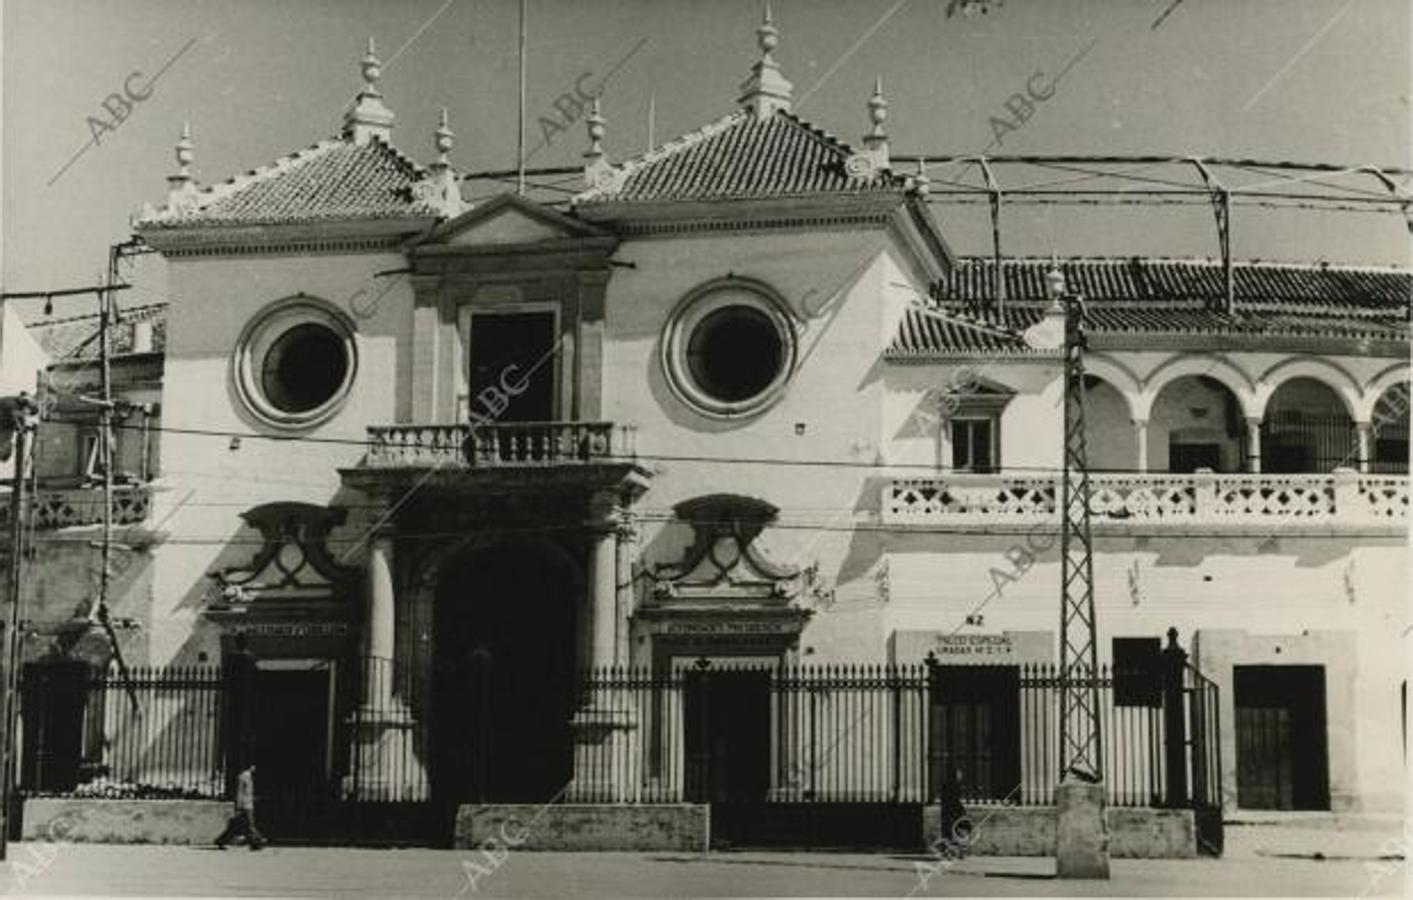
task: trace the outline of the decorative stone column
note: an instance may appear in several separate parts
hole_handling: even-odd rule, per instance
[[[370,800],[425,800],[426,776],[414,752],[411,712],[393,693],[395,670],[394,648],[395,626],[394,545],[391,535],[379,533],[370,541],[366,566],[366,601],[363,634],[363,659],[361,704],[354,714],[354,741],[352,767],[343,784],[344,796]]]
[[[587,572],[590,649],[589,667],[594,668],[614,665],[616,661],[617,608],[616,575],[617,561],[616,530],[613,526],[603,527],[591,526],[594,530],[590,539]]]
[[[1261,473],[1261,431],[1262,419],[1258,417],[1247,417],[1246,421],[1247,431],[1247,449],[1246,468],[1249,473]]]
[[[1371,423],[1367,421],[1355,422],[1357,440],[1358,472],[1367,474],[1370,470],[1370,466],[1372,459],[1372,430]]]
[[[586,622],[589,656],[585,668],[589,682],[581,686],[579,706],[573,721],[575,745],[575,775],[566,799],[582,803],[616,803],[634,800],[640,783],[637,720],[626,698],[616,696],[620,689],[604,682],[605,668],[620,664],[618,638],[620,632],[619,565],[626,514],[611,495],[597,495],[592,502],[588,522]]]
[[[1148,473],[1148,421],[1144,419],[1131,419],[1136,437],[1137,455],[1136,472],[1143,473]]]

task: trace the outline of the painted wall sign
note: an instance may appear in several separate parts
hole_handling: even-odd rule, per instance
[[[1032,631],[1007,631],[999,633],[977,633],[953,634],[942,632],[918,630],[898,630],[888,638],[889,660],[902,663],[920,663],[931,651],[942,664],[971,663],[983,664],[992,663],[1011,664],[1053,662],[1056,644],[1052,632]]]
[[[231,632],[241,634],[267,636],[294,637],[345,636],[350,633],[349,623],[270,623],[234,623],[228,627]]]
[[[666,624],[663,633],[677,635],[712,636],[716,635],[727,636],[736,636],[752,634],[782,634],[799,632],[798,624],[785,622],[671,622]]]

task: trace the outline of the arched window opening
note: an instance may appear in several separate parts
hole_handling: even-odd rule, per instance
[[[1261,429],[1263,471],[1274,473],[1306,473],[1329,472],[1337,468],[1356,468],[1358,463],[1357,435],[1354,424],[1338,394],[1327,385],[1313,378],[1300,377],[1281,383],[1267,403]]]
[[[1244,470],[1248,451],[1242,411],[1236,395],[1222,382],[1205,374],[1179,377],[1164,386],[1153,403],[1149,428],[1149,470],[1188,473],[1203,469],[1219,472],[1236,472]]]
[[[1370,425],[1371,431],[1371,453],[1370,470],[1375,473],[1386,474],[1408,474],[1409,462],[1409,422],[1410,390],[1408,382],[1400,382],[1387,388],[1376,403]]]

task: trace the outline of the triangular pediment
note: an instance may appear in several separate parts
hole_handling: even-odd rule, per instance
[[[490,247],[535,244],[610,236],[602,229],[512,194],[503,194],[439,226],[421,243],[466,246],[485,246]]]

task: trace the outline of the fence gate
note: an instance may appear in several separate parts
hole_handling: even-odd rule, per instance
[[[759,848],[915,849],[921,846],[923,782],[919,741],[926,681],[920,667],[842,666],[812,670],[720,669],[700,668],[686,676],[683,699],[687,800],[711,803],[711,839],[716,847]]]
[[[424,723],[408,700],[417,697],[405,667],[385,659],[326,661],[315,664],[255,665],[238,657],[227,664],[230,740],[227,744],[227,771],[233,775],[248,761],[256,764],[257,825],[271,841],[297,843],[429,845],[444,840],[445,823],[431,799],[425,768],[419,760]]]

